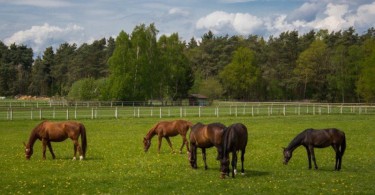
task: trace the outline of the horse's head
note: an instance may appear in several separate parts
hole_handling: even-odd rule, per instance
[[[283,162],[286,166],[288,162],[290,160],[292,156],[292,152],[289,150],[285,148],[283,148],[284,161]]]
[[[143,142],[144,146],[144,151],[147,152],[151,145],[151,140],[149,139],[144,138]]]
[[[25,150],[25,156],[28,161],[31,157],[33,153],[33,148],[29,146],[31,145],[26,145],[24,142]]]
[[[225,175],[229,176],[229,167],[230,161],[229,163],[229,158],[223,157],[225,158],[223,158],[220,160],[221,164],[221,169],[220,167],[221,173],[221,178],[225,178]]]

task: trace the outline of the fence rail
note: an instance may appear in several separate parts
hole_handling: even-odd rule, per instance
[[[0,106],[0,120],[42,120],[46,119],[55,120],[91,119],[108,118],[132,118],[151,117],[158,118],[181,117],[197,117],[246,116],[279,116],[302,115],[321,115],[354,114],[375,115],[375,105],[369,104],[332,104],[287,102],[285,103],[278,102],[274,103],[264,102],[218,102],[210,106],[165,106],[159,105],[147,106],[150,104],[144,104],[145,106],[138,104],[128,105],[110,102],[104,103],[83,102],[70,105],[42,104],[33,102],[32,104],[20,103],[17,104],[13,103],[7,106]]]

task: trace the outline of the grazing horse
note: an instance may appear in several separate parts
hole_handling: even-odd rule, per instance
[[[77,151],[79,152],[81,161],[85,157],[87,145],[86,130],[83,124],[76,122],[71,121],[65,122],[54,122],[44,121],[37,125],[32,131],[30,135],[29,140],[27,144],[24,143],[25,147],[25,153],[26,159],[30,159],[33,153],[33,146],[36,140],[38,139],[42,141],[43,151],[43,159],[46,159],[46,146],[48,146],[49,150],[52,155],[53,159],[55,159],[55,155],[52,148],[51,142],[61,142],[69,138],[73,140],[74,146],[74,153],[73,160],[75,160]],[[80,135],[81,137],[81,146],[78,141]]]
[[[206,171],[208,168],[206,162],[206,148],[210,148],[210,147],[214,146],[217,148],[218,154],[217,160],[221,159],[222,153],[222,136],[226,127],[223,124],[219,123],[214,123],[206,125],[204,125],[201,123],[196,123],[192,128],[190,134],[190,146],[191,150],[188,154],[188,158],[192,167],[192,168],[196,169],[197,167],[197,147],[201,148],[202,150],[203,159],[205,166]]]
[[[183,140],[182,146],[180,148],[180,153],[182,153],[182,148],[183,148],[185,144],[187,148],[187,151],[189,151],[188,140],[187,142],[186,135],[187,133],[192,124],[191,122],[183,120],[177,120],[173,121],[162,121],[158,123],[153,127],[151,129],[144,138],[143,142],[144,144],[144,151],[147,152],[151,145],[151,139],[156,135],[158,135],[158,153],[160,153],[160,151],[162,139],[164,137],[167,141],[169,145],[172,150],[173,153],[174,151],[171,142],[169,138],[170,137],[175,136],[179,134],[182,136]]]
[[[335,170],[339,171],[341,168],[342,158],[344,154],[346,147],[346,142],[345,133],[335,128],[325,129],[319,130],[311,129],[307,129],[302,132],[295,137],[290,143],[287,148],[283,148],[284,160],[285,166],[292,157],[292,153],[298,146],[303,145],[306,149],[308,158],[309,168],[310,170],[312,166],[311,163],[311,158],[312,158],[316,169],[318,169],[316,162],[314,151],[314,147],[319,148],[324,148],[330,146],[332,146],[336,153]]]
[[[240,123],[237,123],[232,125],[225,129],[223,137],[223,151],[222,149],[223,155],[221,161],[221,178],[225,178],[225,174],[229,176],[229,153],[232,153],[232,163],[231,161],[232,169],[232,177],[234,178],[235,176],[237,164],[237,151],[241,150],[241,163],[242,167],[241,169],[241,173],[244,174],[244,157],[248,139],[248,134],[246,126]]]

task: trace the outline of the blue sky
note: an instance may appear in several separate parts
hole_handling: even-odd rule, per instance
[[[177,32],[183,40],[189,40],[194,36],[198,41],[202,35],[210,30],[216,35],[244,35],[255,34],[266,38],[271,35],[277,36],[282,32],[290,30],[297,30],[301,33],[305,33],[311,30],[327,29],[331,31],[344,30],[352,26],[361,34],[371,27],[375,27],[375,0],[369,0],[184,0],[61,0],[0,0],[0,40],[9,46],[11,43],[24,44],[32,48],[36,54],[42,54],[46,47],[52,46],[56,49],[63,42],[75,43],[79,44],[111,36],[116,37],[122,29],[130,34],[136,25],[154,23],[160,35],[164,34],[168,35]]]

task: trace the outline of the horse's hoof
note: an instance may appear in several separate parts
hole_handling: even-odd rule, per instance
[[[243,172],[240,174],[244,176],[246,174]]]
[[[74,156],[72,160],[76,160],[76,156],[75,158]]]
[[[83,156],[80,156],[80,160],[83,160],[84,159]]]

